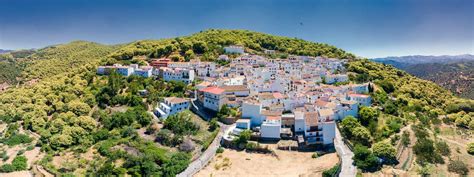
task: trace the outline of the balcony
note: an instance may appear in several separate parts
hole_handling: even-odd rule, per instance
[[[322,138],[314,137],[309,137],[306,139],[306,143],[307,145],[316,144],[323,144],[323,140]]]
[[[322,128],[317,126],[311,126],[308,131],[309,132],[315,132],[322,131]]]
[[[160,104],[160,108],[164,109],[165,110],[170,110],[171,109],[170,106],[162,102]]]

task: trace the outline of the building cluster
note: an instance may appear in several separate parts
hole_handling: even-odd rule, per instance
[[[334,86],[335,83],[348,81],[348,76],[345,72],[344,64],[346,60],[301,56],[291,56],[287,59],[270,59],[257,55],[242,55],[234,59],[230,59],[230,64],[225,67],[216,68],[211,74],[218,77],[208,77],[200,78],[205,81],[196,86],[199,91],[199,101],[210,110],[217,111],[224,105],[240,109],[241,117],[236,122],[235,134],[245,129],[253,130],[263,139],[278,139],[290,137],[296,138],[300,144],[305,145],[320,144],[325,145],[332,144],[335,136],[335,121],[340,120],[349,115],[357,117],[360,105],[369,106],[371,103],[371,97],[367,95],[369,83],[361,84],[349,84]]]
[[[253,130],[263,139],[277,139],[291,137],[296,138],[298,142],[305,145],[320,144],[325,145],[332,144],[335,134],[336,120],[340,120],[347,116],[357,117],[360,106],[370,106],[371,98],[368,94],[369,83],[361,84],[334,84],[340,82],[348,83],[349,78],[345,71],[344,65],[348,60],[331,58],[300,56],[290,56],[286,59],[270,59],[263,56],[245,54],[243,47],[237,46],[224,47],[225,53],[242,54],[234,59],[224,55],[219,56],[218,60],[226,60],[230,62],[227,66],[220,66],[212,62],[202,62],[198,60],[193,60],[189,62],[172,62],[168,59],[158,59],[151,62],[149,67],[123,66],[99,67],[97,73],[106,74],[106,68],[116,68],[119,73],[127,76],[150,67],[150,72],[167,81],[173,80],[191,83],[195,77],[203,81],[195,86],[197,90],[196,102],[210,111],[218,112],[223,105],[239,109],[241,113],[240,119],[236,120],[235,134],[245,129]],[[188,108],[191,100],[176,98],[166,98],[164,102],[160,103],[155,110],[155,114],[165,117]],[[264,52],[272,55],[275,51],[268,50]]]

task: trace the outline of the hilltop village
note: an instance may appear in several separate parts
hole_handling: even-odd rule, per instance
[[[238,57],[231,58],[227,55],[221,55],[218,59],[223,65],[212,62],[203,62],[195,59],[188,62],[174,62],[167,58],[153,59],[147,66],[140,66],[136,64],[125,66],[119,64],[98,67],[97,74],[102,75],[110,74],[114,70],[122,76],[138,75],[144,77],[154,77],[168,81],[181,81],[185,83],[194,85],[195,91],[192,98],[185,98],[169,97],[158,103],[154,111],[155,116],[165,119],[169,116],[193,107],[204,112],[204,118],[209,119],[222,109],[234,109],[240,112],[239,116],[221,119],[222,122],[229,124],[235,123],[231,130],[225,133],[224,140],[231,140],[244,130],[252,130],[253,134],[263,140],[278,140],[282,138],[292,138],[298,141],[298,146],[325,145],[332,145],[335,137],[336,125],[335,121],[340,120],[347,116],[357,117],[360,106],[371,106],[371,97],[367,94],[372,84],[349,84],[349,77],[345,70],[346,59],[300,56],[289,56],[285,59],[272,59],[257,55],[246,54],[242,46],[229,46],[224,48],[226,54],[231,54]],[[264,54],[271,54],[276,51],[266,50]]]

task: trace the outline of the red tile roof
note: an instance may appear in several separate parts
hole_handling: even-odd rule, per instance
[[[274,98],[279,99],[281,99],[286,98],[279,92],[274,92],[273,94]]]
[[[225,90],[218,87],[207,87],[200,90],[200,91],[214,94],[218,95],[223,93],[224,91]]]

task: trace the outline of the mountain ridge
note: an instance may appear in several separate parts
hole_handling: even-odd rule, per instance
[[[474,55],[468,54],[462,55],[450,55],[430,56],[420,55],[396,57],[376,58],[371,60],[373,61],[390,65],[403,70],[420,78],[432,81],[441,86],[449,90],[459,96],[471,99],[474,99],[474,83],[473,85],[474,75]]]

